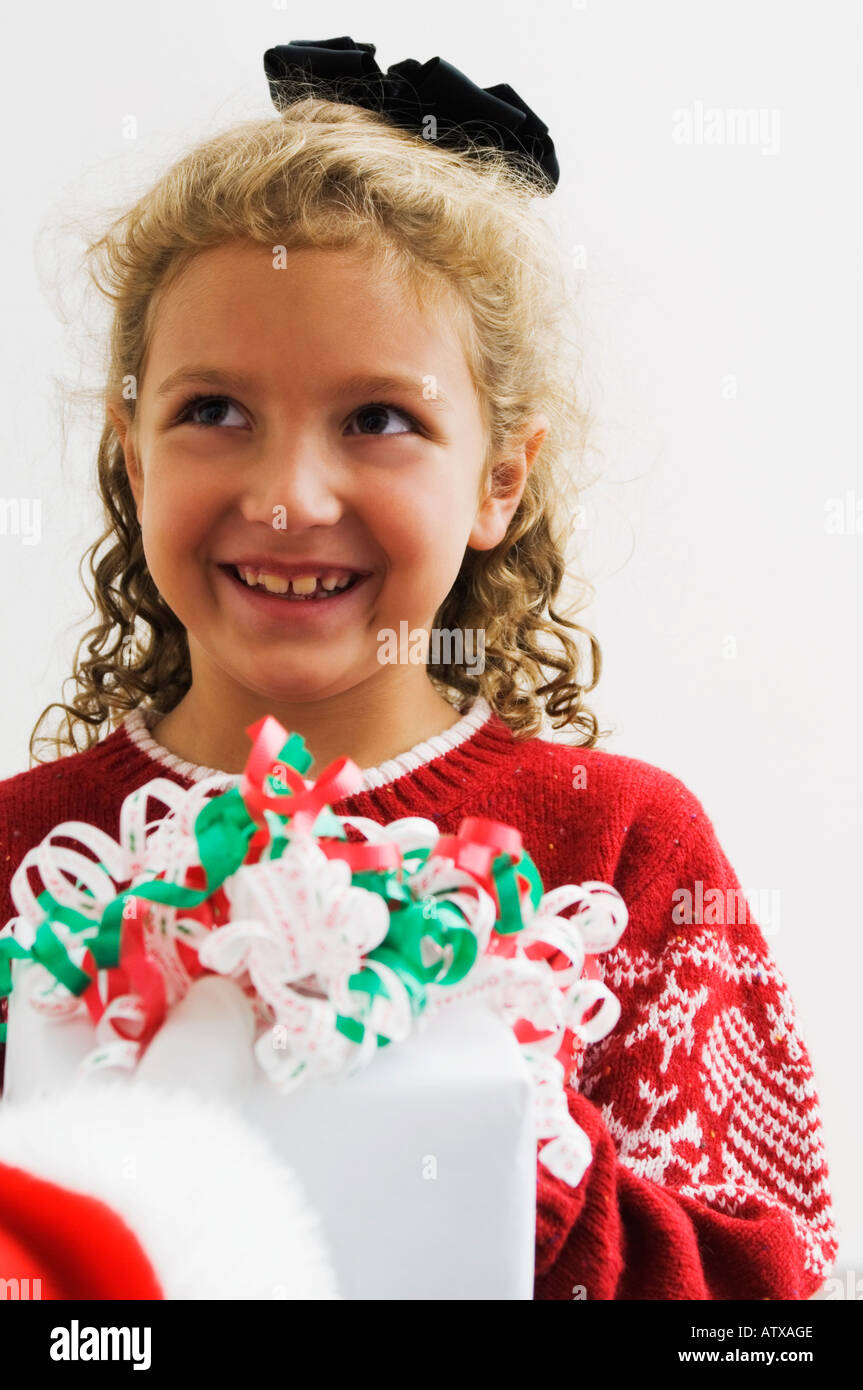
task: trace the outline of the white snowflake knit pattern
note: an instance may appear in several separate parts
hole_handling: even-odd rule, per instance
[[[700,925],[670,939],[660,956],[630,948],[625,939],[599,963],[603,979],[620,999],[621,1017],[616,1031],[586,1052],[579,1090],[600,1107],[620,1160],[636,1174],[732,1216],[754,1216],[768,1207],[782,1206],[788,1213],[803,1246],[805,1267],[821,1278],[832,1265],[825,1251],[832,1233],[821,1123],[813,1074],[800,1040],[789,991],[766,945],[752,927],[736,930],[744,938],[731,943],[721,930]]]

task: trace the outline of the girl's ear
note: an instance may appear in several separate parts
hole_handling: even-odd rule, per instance
[[[502,540],[522,496],[529,472],[549,427],[549,418],[542,413],[532,417],[521,445],[504,460],[495,460],[492,474],[494,481],[493,490],[481,501],[467,544],[468,548],[479,550],[490,550]]]
[[[143,483],[142,472],[135,448],[133,435],[128,418],[122,411],[118,411],[113,405],[109,404],[107,410],[116,433],[123,449],[127,473],[138,513],[138,518],[140,523],[140,509],[143,491]]]

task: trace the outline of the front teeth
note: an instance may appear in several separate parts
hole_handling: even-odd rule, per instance
[[[317,588],[318,576],[314,575],[295,576],[292,580],[270,573],[260,572],[248,567],[238,566],[237,570],[244,581],[251,587],[264,587],[268,592],[284,595],[290,590],[293,595],[309,597]],[[344,589],[351,581],[352,575],[344,578],[333,575],[321,576],[321,587],[328,592]]]

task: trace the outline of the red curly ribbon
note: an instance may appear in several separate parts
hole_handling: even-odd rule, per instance
[[[300,772],[279,757],[289,737],[287,732],[274,716],[268,715],[246,728],[246,733],[255,741],[242,776],[240,792],[251,816],[260,823],[266,808],[283,816],[290,814],[293,828],[300,831],[311,830],[322,808],[358,790],[363,781],[361,769],[350,757],[338,758],[324,770],[311,788],[307,789]],[[291,789],[291,795],[266,793],[263,783],[277,765]]]
[[[121,1038],[147,1044],[161,1025],[166,1015],[167,1002],[164,976],[158,963],[146,955],[143,934],[143,922],[149,906],[140,898],[128,898],[124,904],[119,963],[104,972],[106,999],[99,992],[98,965],[89,950],[85,953],[82,969],[92,977],[92,984],[84,991],[83,998],[94,1024],[98,1024],[109,1003],[120,994],[133,994],[142,1003],[144,1014],[143,1023],[128,1025],[116,1018],[111,1025]]]

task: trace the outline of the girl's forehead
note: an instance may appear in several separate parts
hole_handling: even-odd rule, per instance
[[[364,329],[395,343],[412,335],[438,353],[444,346],[465,345],[465,304],[451,285],[426,269],[412,275],[400,262],[387,264],[380,249],[366,246],[331,247],[305,246],[289,249],[242,241],[231,241],[207,248],[177,262],[154,293],[149,306],[148,337],[151,348],[172,345],[188,337],[230,338],[249,329],[258,340],[289,334],[293,315],[306,334],[319,338],[332,331],[359,337]]]
[[[443,272],[400,249],[371,239],[342,246],[301,245],[289,247],[243,239],[233,239],[180,256],[155,292],[153,299],[180,301],[197,298],[205,284],[210,294],[215,289],[230,293],[259,289],[262,294],[272,294],[278,279],[296,295],[304,286],[339,281],[361,288],[365,294],[395,300],[428,316],[443,311],[450,317],[464,304],[453,283]]]

